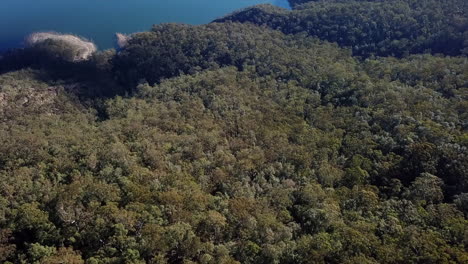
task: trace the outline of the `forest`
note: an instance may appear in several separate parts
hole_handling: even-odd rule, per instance
[[[0,263],[9,264],[219,264],[287,264],[468,263],[468,2],[461,0],[290,0],[292,10],[266,5],[249,7],[204,25],[166,24],[154,25],[149,31],[133,34],[122,48],[96,51],[88,60],[73,61],[78,50],[65,42],[52,39],[0,54]]]
[[[468,1],[462,0],[376,0],[372,1],[364,0],[358,1],[336,0],[308,1],[304,0],[290,0],[295,9],[291,11],[269,5],[257,6],[240,11],[217,20],[219,22],[227,21],[248,22],[269,27],[290,34],[303,33],[353,49],[353,55],[366,58],[372,56],[386,56],[401,57],[421,53],[443,54],[452,56],[467,55],[468,51],[468,42],[467,23]]]

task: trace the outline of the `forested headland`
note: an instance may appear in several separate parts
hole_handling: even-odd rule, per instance
[[[163,24],[153,26],[149,31],[132,34],[118,50],[98,51],[85,60],[73,60],[80,50],[61,39],[50,39],[0,54],[0,263],[85,264],[202,263],[206,264],[383,263],[468,263],[468,9],[465,0],[348,0],[290,0],[292,10],[266,5],[254,6],[226,16],[206,25]]]

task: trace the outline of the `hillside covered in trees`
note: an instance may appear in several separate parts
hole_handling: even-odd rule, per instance
[[[468,263],[468,98],[467,21],[466,2],[462,0],[291,1],[292,11],[265,5],[248,8],[206,25],[156,24],[149,32],[135,33],[121,49],[98,51],[87,60],[73,61],[76,49],[59,40],[50,40],[0,54],[0,263],[85,264],[201,263],[205,264],[384,263]]]
[[[371,1],[329,0],[315,1],[291,0],[292,5],[296,8],[291,11],[269,5],[261,5],[245,9],[217,20],[219,22],[232,21],[262,25],[290,34],[302,33],[332,42],[337,42],[340,46],[352,48],[354,56],[368,57],[373,55],[402,57],[410,54],[423,53],[441,54],[455,56],[468,53],[468,1],[462,0],[375,0]]]

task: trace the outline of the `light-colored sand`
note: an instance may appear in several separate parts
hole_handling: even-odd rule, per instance
[[[74,49],[76,50],[76,54],[73,59],[73,61],[80,61],[87,60],[93,53],[97,51],[96,45],[92,42],[73,35],[66,34],[62,34],[51,32],[38,32],[30,35],[26,40],[26,44],[30,46],[50,39],[55,40],[62,41],[70,45]]]

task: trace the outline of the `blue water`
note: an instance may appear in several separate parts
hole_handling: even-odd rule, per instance
[[[0,50],[20,46],[27,35],[39,31],[53,31],[63,33],[71,33],[82,36],[95,42],[101,50],[114,47],[114,36],[115,32],[128,33],[149,30],[153,24],[172,22],[195,24],[201,24],[208,23],[214,19],[220,17],[237,9],[261,3],[270,3],[284,7],[288,7],[287,0],[2,0],[0,4]]]

